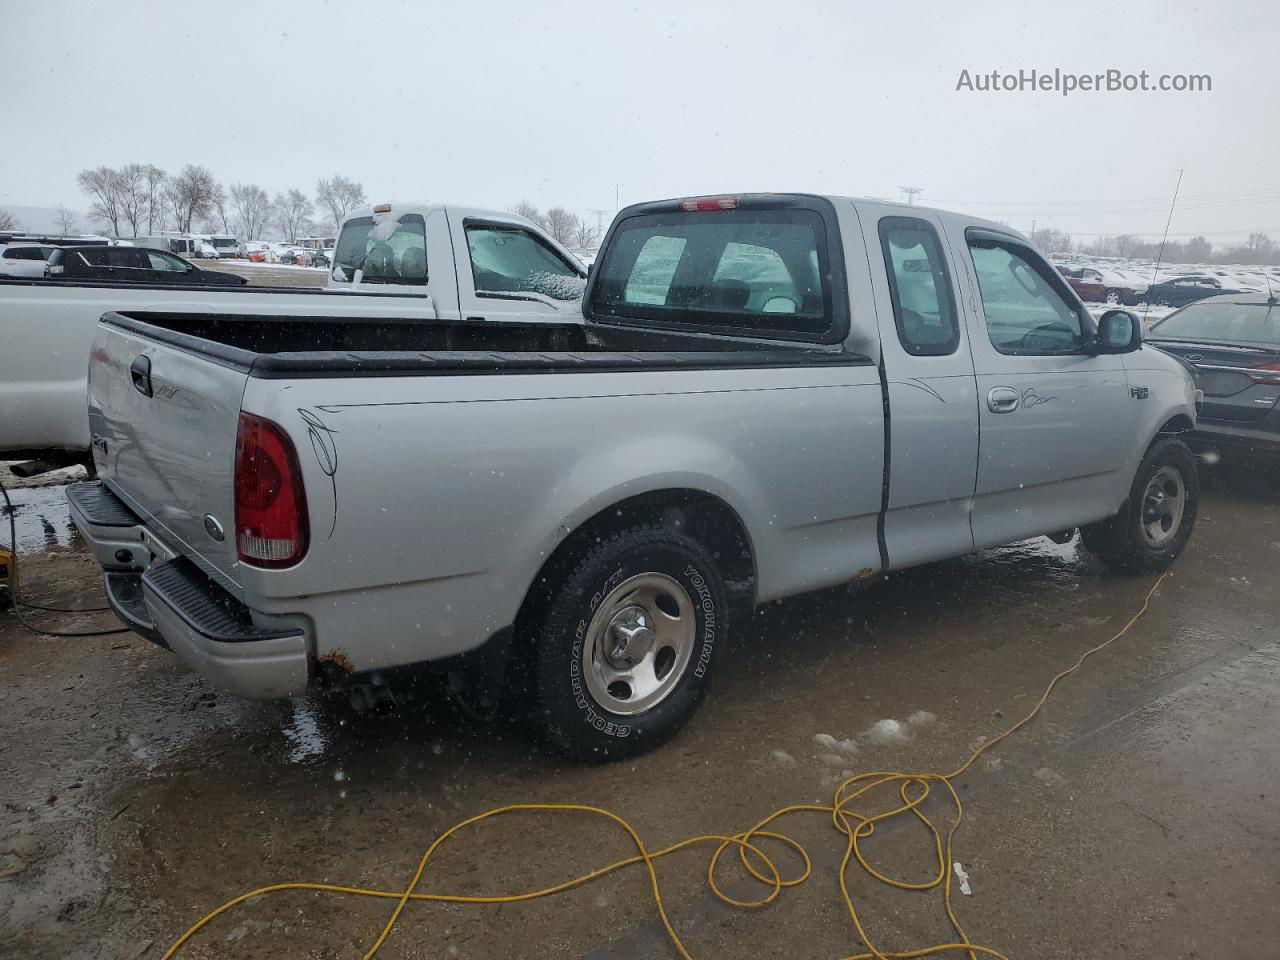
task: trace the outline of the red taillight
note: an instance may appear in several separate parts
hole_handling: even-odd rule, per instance
[[[1259,383],[1265,383],[1275,385],[1280,383],[1280,363],[1272,363],[1251,368],[1249,375],[1252,380]]]
[[[238,425],[234,472],[235,534],[238,557],[241,561],[257,567],[278,568],[294,565],[305,555],[309,539],[308,514],[300,469],[293,444],[280,426],[268,420],[241,412]]]
[[[735,196],[714,196],[708,197],[691,198],[681,201],[681,208],[686,211],[712,211],[737,209],[739,197]]]

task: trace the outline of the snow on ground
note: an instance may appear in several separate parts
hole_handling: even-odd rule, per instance
[[[236,258],[226,258],[217,262],[225,264],[243,266],[258,269],[289,271],[301,271],[326,274],[328,268],[322,267],[301,266],[293,264],[285,264],[261,262],[254,262],[246,259]]]

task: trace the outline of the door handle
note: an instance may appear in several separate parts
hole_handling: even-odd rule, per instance
[[[1020,405],[1020,397],[1017,391],[1008,387],[994,387],[987,394],[987,404],[990,411],[999,414],[1015,412]]]
[[[140,354],[130,365],[130,375],[134,388],[142,395],[149,398],[153,396],[153,389],[151,379],[151,365],[149,357]]]

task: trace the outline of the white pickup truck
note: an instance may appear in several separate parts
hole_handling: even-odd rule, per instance
[[[619,757],[653,746],[692,715],[728,646],[730,622],[753,604],[1039,535],[1063,539],[1079,526],[1086,546],[1123,570],[1162,570],[1188,542],[1198,507],[1197,465],[1178,435],[1194,427],[1199,399],[1188,369],[1169,354],[1143,346],[1138,318],[1116,309],[1095,321],[1061,276],[1023,237],[1002,226],[944,212],[847,198],[784,194],[694,198],[628,207],[612,223],[582,302],[585,325],[465,321],[350,323],[337,317],[264,320],[196,314],[109,314],[100,322],[89,370],[89,415],[99,482],[69,489],[73,517],[107,572],[107,594],[126,623],[165,644],[212,683],[252,699],[291,696],[314,684],[430,661],[480,665],[530,686],[533,718],[555,748],[580,757]],[[500,233],[467,237],[477,279],[524,243]],[[340,241],[336,268],[378,274],[388,266],[345,260]]]
[[[86,365],[97,319],[109,311],[268,316],[344,317],[352,322],[393,318],[431,320],[580,320],[579,303],[587,271],[571,254],[532,222],[512,214],[443,204],[380,204],[353,211],[341,227],[339,267],[324,290],[258,286],[216,287],[179,283],[94,282],[0,277],[0,459],[42,458],[54,463],[86,458],[90,439],[85,411]]]

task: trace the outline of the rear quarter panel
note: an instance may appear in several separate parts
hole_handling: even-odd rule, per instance
[[[880,388],[875,367],[867,364],[835,367],[528,375],[276,380],[250,379],[243,406],[284,426],[297,443],[308,498],[312,545],[303,563],[286,571],[241,570],[245,599],[262,613],[303,611],[314,619],[318,655],[340,649],[359,670],[448,656],[476,646],[513,619],[537,571],[562,538],[588,518],[627,497],[657,489],[690,488],[719,496],[744,520],[756,557],[760,600],[839,582],[880,564],[875,532],[883,464]]]

